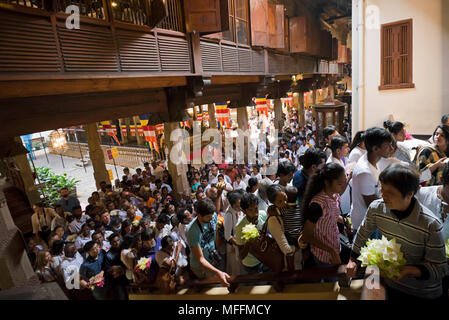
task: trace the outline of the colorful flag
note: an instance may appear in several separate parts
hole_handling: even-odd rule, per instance
[[[127,136],[127,125],[122,125],[121,128],[121,132],[122,136]]]
[[[267,100],[266,98],[257,98],[255,99],[256,107],[257,111],[259,116],[263,114],[268,118],[269,117],[268,113]]]
[[[228,105],[225,101],[221,103],[217,103],[215,104],[216,112],[216,120],[219,128],[223,127],[228,128],[230,128],[230,108],[229,110]]]
[[[157,134],[162,134],[164,131],[164,124],[159,124],[157,125],[156,126],[156,130]]]
[[[136,136],[136,130],[135,125],[130,125],[130,132],[131,136],[134,136],[132,137]]]

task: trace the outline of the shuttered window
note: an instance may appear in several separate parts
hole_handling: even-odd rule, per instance
[[[229,31],[223,32],[223,39],[241,44],[249,45],[249,28],[248,5],[248,0],[228,0],[229,6],[229,24],[230,26]]]
[[[410,88],[414,88],[412,67],[413,67],[412,53],[413,47],[413,40],[412,19],[408,20],[382,25],[381,32],[381,83],[378,90]]]

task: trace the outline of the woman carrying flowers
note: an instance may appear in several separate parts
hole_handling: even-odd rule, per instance
[[[442,234],[442,224],[429,209],[422,206],[415,196],[419,188],[419,173],[405,164],[397,163],[390,166],[381,173],[380,178],[382,199],[374,201],[370,206],[356,236],[352,249],[351,260],[346,267],[347,277],[354,277],[359,266],[358,258],[362,253],[362,260],[364,255],[361,249],[366,246],[368,238],[377,228],[385,240],[393,240],[400,245],[400,249],[406,262],[400,271],[398,276],[394,275],[390,277],[386,274],[385,283],[387,298],[393,300],[397,299],[422,300],[440,299],[443,295],[442,282],[443,277],[448,274],[448,265],[446,259],[445,246]],[[396,254],[398,259],[402,258],[393,247],[391,253]],[[393,256],[386,256],[384,260],[390,260]]]
[[[244,193],[240,201],[240,207],[245,215],[237,224],[234,229],[235,235],[235,241],[239,248],[239,256],[244,268],[245,272],[249,274],[260,273],[264,270],[263,264],[251,254],[249,252],[249,247],[248,242],[252,239],[257,237],[265,222],[267,217],[265,211],[258,211],[258,197],[251,193]]]

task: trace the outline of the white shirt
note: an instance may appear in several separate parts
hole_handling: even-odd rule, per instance
[[[308,139],[308,143],[313,147],[315,147],[316,144],[314,139],[312,137],[309,141]]]
[[[256,175],[255,176],[253,172],[251,175],[251,177],[253,177],[258,178],[256,179],[260,181],[261,179],[262,181],[262,177],[260,173],[259,173]]]
[[[234,181],[233,185],[233,189],[236,190],[246,190],[247,185],[244,183],[246,182],[240,181],[240,183],[237,183],[237,181]]]
[[[161,239],[170,234],[172,227],[170,223],[168,224],[166,224],[162,229],[162,230],[155,229],[156,233],[156,238],[161,238]]]
[[[375,195],[380,198],[379,189],[379,177],[380,171],[369,162],[367,158],[367,153],[364,156],[360,158],[355,167],[353,172],[352,183],[352,200],[351,213],[350,215],[352,223],[355,229],[358,229],[366,215],[367,208],[363,196]]]
[[[242,174],[242,180],[245,184],[247,187],[250,178],[252,177],[247,174],[244,176]]]
[[[75,245],[78,250],[82,249],[87,242],[91,241],[91,232],[90,236],[86,237],[82,237],[81,235],[78,236],[75,241]]]
[[[303,145],[301,144],[298,150],[298,152],[299,156],[303,155],[310,147],[307,145]]]
[[[65,283],[69,282],[72,276],[76,274],[79,270],[81,266],[84,261],[84,259],[80,253],[76,252],[74,257],[72,258],[65,257],[62,262],[61,264],[61,268]],[[68,268],[72,266],[74,267],[70,268]]]
[[[349,163],[353,163],[353,162],[357,163],[360,158],[367,153],[367,151],[357,146],[350,152],[348,160],[349,160]]]

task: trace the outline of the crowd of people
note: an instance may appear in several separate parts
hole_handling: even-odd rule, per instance
[[[347,131],[340,133],[333,125],[323,129],[324,141],[317,141],[315,118],[307,111],[305,126],[300,127],[295,113],[289,113],[279,138],[279,158],[277,174],[267,175],[265,166],[254,164],[215,163],[198,168],[189,165],[187,176],[191,187],[180,195],[174,192],[173,180],[168,171],[158,163],[146,163],[132,174],[127,167],[122,178],[113,184],[102,182],[98,191],[93,192],[84,211],[76,198],[70,196],[67,189],[61,190],[61,202],[53,209],[42,203],[35,204],[32,219],[34,237],[28,238],[28,254],[41,282],[60,281],[64,286],[79,275],[79,287],[69,290],[73,299],[79,297],[79,292],[89,292],[97,299],[127,299],[126,286],[132,283],[165,287],[164,281],[171,281],[173,286],[181,285],[190,279],[216,277],[223,286],[229,286],[230,276],[268,272],[270,268],[251,254],[248,243],[244,239],[244,228],[251,223],[261,231],[265,226],[284,255],[284,270],[295,270],[345,264],[348,277],[357,277],[361,262],[356,259],[367,240],[384,236],[400,241],[407,264],[398,280],[386,282],[388,298],[440,299],[448,293],[444,285],[448,272],[444,241],[449,238],[449,225],[446,218],[449,207],[449,165],[446,160],[449,153],[449,116],[445,116],[432,137],[413,152],[403,141],[413,138],[407,134],[403,123],[386,121],[383,128],[377,127],[356,133],[352,142]],[[140,258],[148,258],[149,266],[142,272],[137,266]],[[91,287],[98,278],[103,279],[104,285]]]

